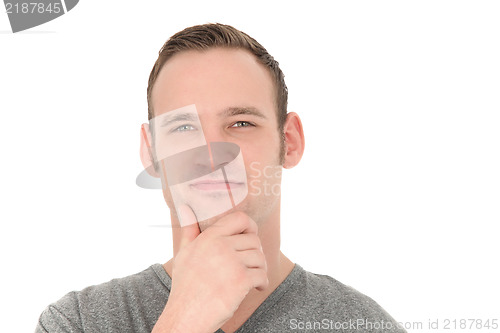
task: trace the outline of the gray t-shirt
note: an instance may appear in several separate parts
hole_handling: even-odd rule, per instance
[[[276,333],[290,332],[406,332],[398,327],[397,322],[374,301],[370,298],[328,276],[308,272],[296,263],[294,268],[286,278],[256,310],[246,322],[236,331],[237,333],[256,332]],[[171,286],[171,279],[161,264],[154,264],[142,272],[126,277],[112,280],[106,283],[71,292],[55,303],[48,306],[40,316],[36,332],[151,332],[167,301]],[[220,328],[216,333],[224,333]]]

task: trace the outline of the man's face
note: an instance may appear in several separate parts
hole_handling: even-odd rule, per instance
[[[156,118],[164,113],[195,104],[206,142],[228,142],[236,144],[241,148],[247,175],[248,195],[235,209],[244,211],[258,223],[264,222],[274,210],[279,209],[281,170],[279,162],[280,140],[276,114],[275,91],[271,74],[251,53],[241,50],[216,48],[204,52],[194,51],[181,52],[168,60],[160,72],[152,92],[152,103]],[[210,190],[201,186],[189,188],[185,196],[187,201],[217,198]],[[164,198],[172,211],[174,206],[171,194],[167,186],[164,190]]]

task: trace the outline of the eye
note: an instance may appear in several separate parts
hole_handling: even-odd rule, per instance
[[[197,129],[193,126],[188,124],[184,124],[171,130],[170,132],[182,132],[193,131]]]
[[[230,126],[231,128],[244,127],[248,127],[255,126],[255,125],[249,122],[245,121],[237,121],[239,122],[235,122],[232,126]]]

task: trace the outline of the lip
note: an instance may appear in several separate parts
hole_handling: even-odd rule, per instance
[[[202,191],[228,191],[228,185],[232,189],[245,185],[245,183],[238,181],[228,180],[227,182],[223,180],[203,180],[197,181],[189,184],[190,188]]]

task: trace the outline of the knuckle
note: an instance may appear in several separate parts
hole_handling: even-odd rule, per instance
[[[261,249],[262,246],[261,243],[260,237],[256,234],[252,234],[252,245],[253,245],[255,249]]]
[[[250,249],[260,249],[261,245],[261,242],[259,237],[255,234],[247,234],[246,236],[245,234],[246,240]]]
[[[264,288],[267,288],[270,284],[268,277],[266,276],[264,279],[263,284]]]
[[[259,252],[259,256],[258,254],[260,264],[261,264],[265,271],[266,269],[267,271],[267,263],[265,255],[261,252]]]
[[[249,221],[249,217],[244,213],[240,211],[238,211],[234,213],[232,217],[233,221],[237,223],[242,226],[243,226],[247,225]]]
[[[244,219],[248,217],[247,214],[241,211],[235,211],[233,214],[235,218]]]
[[[249,218],[249,225],[250,225],[256,230],[254,231],[257,235],[258,231],[258,225],[253,219]]]
[[[259,270],[261,281],[266,282],[264,283],[269,283],[269,278],[268,280],[267,272],[265,270],[261,269],[262,270]]]

